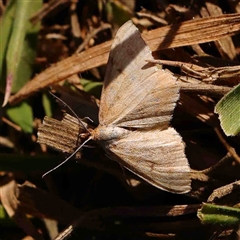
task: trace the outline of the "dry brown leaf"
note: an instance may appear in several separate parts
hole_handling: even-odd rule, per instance
[[[45,218],[57,220],[58,222],[63,224],[67,224],[80,216],[81,216],[82,212],[78,209],[72,206],[66,202],[54,195],[46,192],[39,188],[28,182],[25,182],[24,184],[16,186],[16,193],[14,197],[17,199],[19,206],[24,213],[33,215],[33,216],[41,218]]]
[[[34,239],[43,240],[42,236],[27,217],[26,212],[21,209],[20,207],[20,203],[16,196],[17,183],[13,179],[9,179],[9,181],[1,186],[0,189],[0,194],[1,202],[4,208],[8,214],[16,223],[25,233],[33,237]]]

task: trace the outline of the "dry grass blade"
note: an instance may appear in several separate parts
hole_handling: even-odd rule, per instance
[[[240,199],[239,191],[240,189],[240,181],[236,181],[236,182],[223,186],[214,190],[212,194],[209,197],[207,201],[208,202],[213,202],[217,204],[221,204],[221,201],[223,204],[225,200],[226,202],[226,197],[228,197],[232,198],[232,202],[231,205],[234,205],[239,203]],[[225,199],[222,198],[224,197]],[[229,203],[229,200],[228,201]]]
[[[180,82],[179,80],[179,84],[182,92],[190,93],[194,93],[206,95],[213,97],[221,97],[227,93],[233,88],[230,87],[220,86],[208,84],[200,83],[192,83]]]
[[[172,25],[163,27],[155,30],[150,31],[142,36],[146,42],[150,47],[152,51],[155,51],[163,49],[172,48],[197,44],[204,43],[217,40],[223,38],[227,36],[231,36],[240,32],[240,14],[228,14],[215,17],[196,19]]]
[[[34,25],[36,22],[41,20],[52,11],[56,9],[59,6],[63,4],[68,4],[66,3],[70,4],[72,2],[69,0],[52,0],[50,1],[48,2],[50,3],[45,4],[41,10],[34,14],[34,16],[32,16],[30,20],[31,20],[31,21]]]
[[[225,37],[227,38],[220,39],[214,42],[221,56],[226,59],[236,59],[237,55],[232,38],[230,37]],[[222,15],[223,13],[222,9],[213,2],[209,2],[211,1],[205,3],[205,5],[206,9],[205,9],[201,11],[201,15],[202,17],[217,16]]]
[[[143,37],[152,51],[155,51],[163,49],[190,45],[212,41],[228,36],[232,36],[240,31],[240,14],[228,14],[223,16],[191,20],[178,24],[163,27],[153,30],[146,34],[143,34]],[[37,91],[68,78],[69,76],[106,64],[110,47],[113,42],[109,41],[91,48],[77,55],[74,55],[58,63],[36,76],[33,80],[28,82],[18,93],[10,97],[9,103],[13,104],[16,103]]]
[[[90,40],[92,38],[96,35],[97,35],[97,33],[106,29],[112,28],[111,27],[111,25],[110,24],[102,23],[101,24],[97,29],[93,29],[85,38],[83,42],[78,48],[76,51],[76,53],[77,53],[81,52]]]
[[[39,127],[38,132],[38,142],[42,144],[45,144],[57,150],[61,151],[65,153],[73,153],[76,148],[76,147],[80,145],[82,141],[81,134],[85,132],[85,129],[79,124],[78,120],[70,115],[66,114],[65,115],[62,121],[59,121],[55,119],[46,116],[43,121],[43,124]],[[87,128],[89,126],[83,122],[83,123]]]
[[[240,67],[239,65],[235,66],[217,67],[204,67],[194,64],[190,63],[186,63],[177,61],[159,60],[149,61],[147,62],[151,62],[157,64],[162,64],[175,67],[180,67],[182,71],[183,72],[188,76],[190,76],[198,79],[204,81],[210,81],[212,82],[218,80],[222,80],[232,78],[236,78],[240,76]]]

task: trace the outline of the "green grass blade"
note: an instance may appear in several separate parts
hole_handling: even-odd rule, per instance
[[[0,21],[1,21],[0,28],[0,74],[0,90],[3,91],[5,90],[6,68],[6,57],[7,49],[9,41],[11,34],[13,24],[14,16],[16,5],[16,1],[12,0],[7,4],[7,5],[6,9]]]
[[[7,48],[6,59],[6,87],[4,103],[4,106],[7,102],[11,92],[14,93],[18,91],[30,78],[33,72],[32,66],[34,61],[36,49],[37,34],[39,29],[39,25],[32,25],[29,20],[32,14],[41,8],[42,4],[42,0],[28,1],[16,0],[16,9],[11,34]]]
[[[226,225],[230,226],[231,225],[235,225],[240,224],[240,208],[231,207],[225,206],[216,205],[212,204],[203,204],[203,207],[199,210],[198,211],[197,215],[203,224],[213,224]]]
[[[42,103],[44,108],[45,114],[46,116],[51,117],[52,117],[52,106],[50,97],[52,96],[49,97],[49,93],[48,96],[45,92],[42,96]]]
[[[101,94],[102,87],[102,83],[100,82],[96,82],[81,78],[80,81],[85,91],[95,96],[95,97],[100,98]]]

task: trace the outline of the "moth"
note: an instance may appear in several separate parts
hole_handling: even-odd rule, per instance
[[[99,126],[93,130],[89,129],[90,135],[86,142],[91,139],[96,141],[102,146],[109,157],[117,161],[123,166],[152,185],[163,190],[175,193],[188,193],[191,189],[190,167],[185,154],[185,146],[181,137],[174,128],[169,126],[176,103],[179,97],[179,87],[176,82],[176,78],[171,75],[170,72],[160,69],[155,65],[148,62],[145,60],[154,60],[151,51],[142,38],[140,33],[131,21],[128,21],[119,29],[115,37],[111,48],[106,70],[100,102],[99,113]]]

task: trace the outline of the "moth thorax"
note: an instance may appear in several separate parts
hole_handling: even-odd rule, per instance
[[[112,126],[103,126],[99,125],[92,133],[93,139],[96,140],[103,141],[107,141],[115,139],[117,139],[121,138],[129,133],[129,130],[120,127]]]

